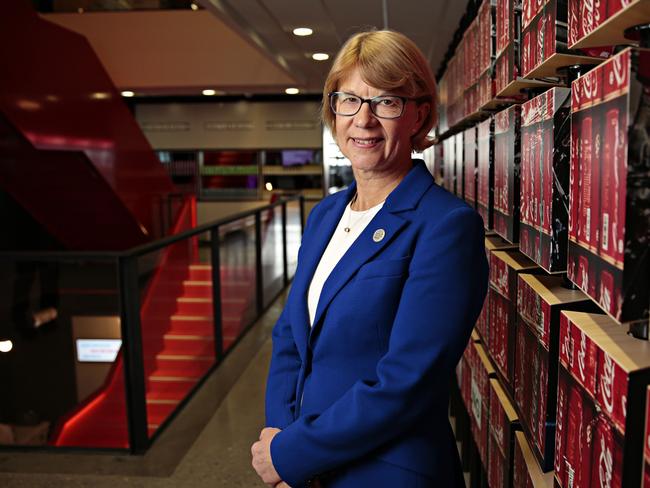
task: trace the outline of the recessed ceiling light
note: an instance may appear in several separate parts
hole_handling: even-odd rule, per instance
[[[290,95],[294,95],[299,93],[299,89],[298,88],[290,87],[292,88],[287,88],[285,91],[285,93]]]
[[[191,3],[191,8],[193,11],[197,11],[199,8],[195,3]]]
[[[323,61],[329,59],[329,55],[325,53],[314,53],[311,58],[317,61]]]
[[[121,94],[124,97],[132,97],[136,94],[132,91],[128,91],[122,91]]]
[[[265,187],[267,191],[271,191],[273,190],[273,186],[271,182],[267,182],[265,185]]]
[[[310,28],[304,27],[301,27],[293,29],[293,34],[297,36],[308,36],[313,34],[313,30]]]
[[[13,348],[13,344],[11,340],[3,340],[5,341],[0,341],[0,352],[5,353],[6,353],[10,352]]]
[[[211,96],[216,95],[216,91],[212,89],[204,89],[203,91],[202,89],[202,94],[206,96]]]
[[[110,94],[106,92],[95,92],[90,94],[90,98],[92,99],[99,100],[106,99],[110,98]]]

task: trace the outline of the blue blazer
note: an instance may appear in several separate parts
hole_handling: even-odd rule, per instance
[[[413,168],[389,196],[384,205],[336,266],[324,285],[312,329],[309,323],[307,301],[308,286],[331,236],[355,190],[354,183],[349,189],[324,198],[310,213],[299,252],[297,271],[284,309],[273,331],[273,350],[266,392],[266,426],[283,429],[271,442],[272,463],[284,481],[294,488],[303,486],[307,480],[368,456],[435,478],[437,486],[455,486],[460,475],[458,455],[448,419],[449,384],[483,304],[487,288],[488,268],[485,253],[483,223],[479,215],[461,200],[435,184],[423,162],[415,160]],[[386,236],[376,243],[372,234],[382,228]]]

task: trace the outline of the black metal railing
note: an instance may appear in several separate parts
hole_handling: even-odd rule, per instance
[[[63,252],[0,252],[0,265],[7,266],[21,262],[44,263],[58,263],[62,266],[73,263],[77,266],[81,263],[102,263],[116,268],[117,303],[119,307],[122,358],[124,370],[124,391],[126,402],[126,419],[129,439],[128,448],[133,453],[142,453],[173,418],[201,384],[264,311],[265,305],[270,304],[290,281],[295,268],[300,238],[303,230],[304,200],[302,196],[290,196],[268,205],[227,217],[123,251]],[[214,335],[214,360],[199,382],[180,402],[177,407],[153,433],[147,419],[145,360],[143,351],[142,306],[143,289],[152,279],[152,273],[143,275],[140,263],[153,256],[158,258],[175,246],[184,246],[195,245],[199,252],[203,250],[205,259],[202,263],[211,265],[211,271]],[[240,232],[248,232],[254,236],[254,261],[255,273],[254,312],[231,341],[229,350],[224,347],[224,335],[222,289],[222,240],[233,226]],[[282,284],[279,293],[276,287],[265,287],[265,262],[277,258],[282,261],[274,267],[281,270],[275,281]],[[265,258],[265,241],[281,240],[281,249],[272,250]],[[200,238],[209,234],[209,245],[198,246]],[[280,210],[281,222],[275,218],[276,210]],[[295,220],[289,225],[291,216]],[[293,233],[289,236],[289,226]]]

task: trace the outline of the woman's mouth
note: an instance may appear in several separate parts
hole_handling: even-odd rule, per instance
[[[351,138],[355,145],[361,147],[368,148],[373,147],[380,143],[384,139],[380,138]]]

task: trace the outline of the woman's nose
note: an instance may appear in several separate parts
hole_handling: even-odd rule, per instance
[[[359,110],[355,116],[354,124],[358,127],[364,127],[373,126],[377,121],[377,119],[372,112],[370,106],[370,102],[362,103],[362,104]]]

